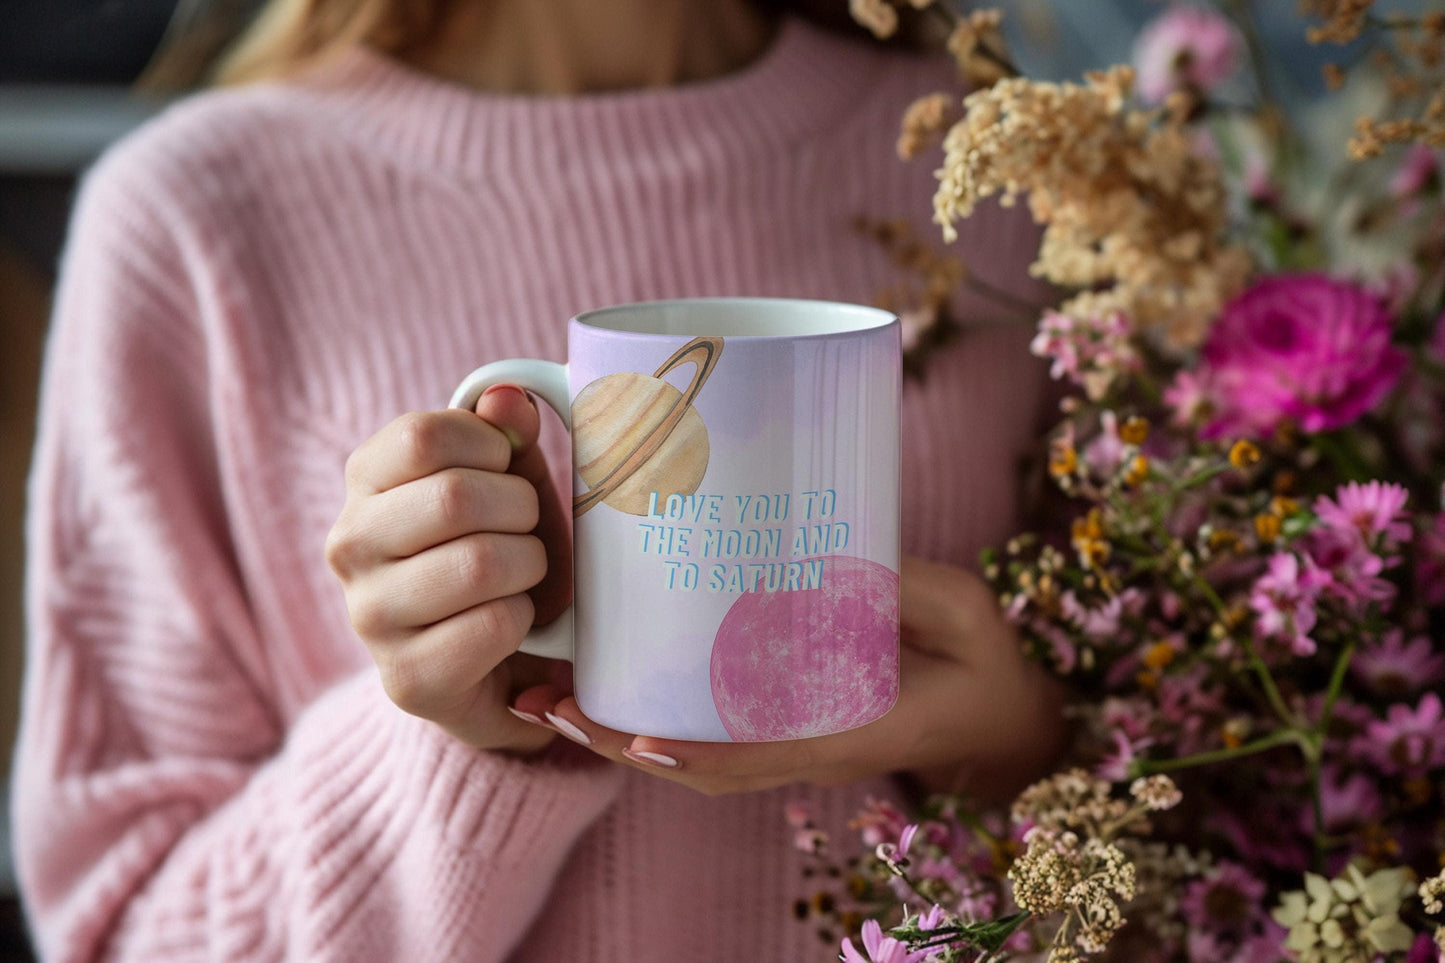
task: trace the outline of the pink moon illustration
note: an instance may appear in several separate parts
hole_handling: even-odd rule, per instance
[[[899,575],[884,565],[859,558],[826,555],[819,588],[776,592],[747,592],[737,597],[716,632],[709,671],[713,698],[724,728],[735,742],[752,742],[797,739],[837,732],[861,726],[886,714],[896,698],[899,672]]]

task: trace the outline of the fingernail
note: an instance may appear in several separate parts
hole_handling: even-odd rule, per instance
[[[533,714],[522,711],[508,705],[507,710],[521,720],[537,725],[546,725],[543,719]]]
[[[528,394],[524,389],[517,385],[509,383],[499,383],[486,388],[482,393],[483,397],[500,392],[513,392],[530,402],[530,398]]]
[[[591,745],[592,741],[588,735],[573,723],[550,712],[546,712],[546,719],[564,735],[583,745]]]
[[[632,750],[631,748],[622,748],[622,754],[633,761],[643,764],[667,768],[679,768],[679,762],[674,758],[664,754],[653,752]]]

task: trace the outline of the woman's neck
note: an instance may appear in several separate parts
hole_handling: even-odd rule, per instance
[[[759,57],[772,40],[778,19],[750,0],[455,0],[442,26],[431,40],[397,55],[410,65],[449,80],[489,92],[562,95],[663,86],[707,79],[736,71]]]

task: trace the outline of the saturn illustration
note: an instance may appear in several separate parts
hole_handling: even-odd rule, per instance
[[[588,383],[576,396],[571,410],[577,470],[589,491],[574,498],[574,515],[580,516],[602,501],[616,510],[635,515],[647,514],[650,493],[657,492],[659,502],[671,494],[688,495],[696,491],[706,471],[710,452],[706,425],[692,404],[716,365],[723,349],[723,338],[701,337],[691,340],[671,356],[651,376],[634,372],[611,373]],[[669,372],[688,361],[695,365],[694,377],[682,392],[662,378]]]

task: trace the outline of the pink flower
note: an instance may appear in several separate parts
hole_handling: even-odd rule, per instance
[[[1114,751],[1106,755],[1094,769],[1095,775],[1099,778],[1114,782],[1121,782],[1130,778],[1132,764],[1141,757],[1140,752],[1155,743],[1152,737],[1132,740],[1121,731],[1116,730],[1110,733],[1115,746]]]
[[[1439,949],[1435,939],[1431,934],[1422,932],[1416,938],[1414,943],[1406,955],[1404,963],[1438,963],[1440,956]]]
[[[1418,775],[1445,764],[1445,718],[1440,697],[1436,692],[1429,692],[1421,700],[1418,707],[1413,710],[1406,704],[1396,704],[1389,707],[1386,719],[1369,722],[1364,736],[1357,740],[1357,748],[1362,755],[1373,760],[1383,772],[1394,775],[1403,774]]]
[[[1115,639],[1120,631],[1121,619],[1129,602],[1140,594],[1132,589],[1113,596],[1097,608],[1090,608],[1079,602],[1072,590],[1065,592],[1060,598],[1061,612],[1089,639],[1096,642]],[[1134,594],[1126,596],[1129,591]]]
[[[1106,478],[1113,475],[1119,468],[1122,463],[1127,447],[1119,434],[1117,415],[1112,411],[1104,411],[1100,417],[1100,431],[1085,447],[1083,454],[1085,462],[1096,475]]]
[[[1192,931],[1186,936],[1189,958],[1194,963],[1279,963],[1282,955],[1281,950],[1288,933],[1271,920],[1265,919],[1265,932],[1250,936],[1238,942],[1217,935]]]
[[[1082,320],[1054,311],[1046,311],[1040,320],[1038,332],[1029,347],[1034,355],[1051,360],[1050,376],[1055,379],[1067,378],[1084,388],[1090,398],[1096,400],[1102,398],[1114,380],[1123,374],[1139,370],[1142,362],[1131,340],[1132,328],[1122,314],[1114,313],[1105,317]]]
[[[1445,677],[1445,654],[1435,652],[1430,639],[1420,635],[1406,642],[1402,631],[1394,628],[1373,644],[1368,644],[1357,651],[1351,663],[1351,671],[1375,693],[1388,696],[1398,696],[1423,690],[1435,685]]]
[[[1324,825],[1327,832],[1336,833],[1377,820],[1384,813],[1383,802],[1372,779],[1362,773],[1357,772],[1345,778],[1338,769],[1330,767],[1323,773],[1320,786]]]
[[[917,922],[919,929],[926,931],[933,930],[947,921],[948,914],[939,905],[934,904],[928,912],[919,916]]]
[[[1169,10],[1147,25],[1136,40],[1133,57],[1137,72],[1137,87],[1141,97],[1150,102],[1161,102],[1173,91],[1185,89],[1206,93],[1217,87],[1235,71],[1240,58],[1240,37],[1225,16],[1205,8],[1178,6]]]
[[[919,828],[917,824],[910,824],[901,832],[897,849],[897,854],[899,858],[906,858],[914,838]]]
[[[1307,636],[1317,621],[1315,604],[1324,583],[1321,572],[1307,560],[1302,569],[1299,557],[1291,553],[1277,553],[1269,560],[1267,572],[1256,580],[1250,594],[1250,606],[1257,613],[1256,628],[1261,636],[1285,640],[1294,654],[1301,656],[1311,656],[1316,650],[1315,642]]]
[[[1402,162],[1391,177],[1389,184],[1390,193],[1396,198],[1411,198],[1438,190],[1441,186],[1441,167],[1439,153],[1423,144],[1416,144],[1407,151]]]
[[[1209,386],[1204,378],[1192,371],[1180,370],[1172,382],[1164,391],[1164,400],[1171,410],[1173,423],[1181,427],[1190,425],[1209,416],[1212,408],[1212,403]]]
[[[876,920],[869,919],[862,924],[861,937],[867,955],[859,953],[850,939],[845,938],[842,943],[843,959],[849,963],[909,963],[925,958],[926,953],[909,953],[905,943],[891,937],[883,937],[881,927]]]
[[[789,825],[796,829],[802,829],[812,826],[815,818],[815,808],[811,801],[805,800],[791,800],[784,805],[785,817]]]
[[[1197,374],[1203,381],[1215,412],[1203,432],[1206,438],[1236,434],[1257,437],[1270,434],[1284,421],[1292,420],[1309,433],[1322,432],[1347,425],[1374,406],[1395,385],[1405,367],[1406,355],[1391,344],[1391,318],[1381,303],[1364,288],[1317,274],[1267,276],[1228,304],[1212,330]]]
[[[1194,929],[1219,934],[1243,935],[1253,930],[1263,917],[1261,910],[1267,889],[1265,884],[1250,874],[1244,867],[1230,861],[1219,861],[1202,878],[1191,882],[1184,888],[1179,905],[1186,921]]]
[[[1311,532],[1305,542],[1310,560],[1321,574],[1323,586],[1329,594],[1342,600],[1357,613],[1371,602],[1389,603],[1395,595],[1395,586],[1387,580],[1379,577],[1387,563],[1385,559],[1371,551],[1357,532],[1328,528]]]
[[[1400,515],[1409,494],[1402,485],[1372,481],[1367,483],[1350,482],[1337,488],[1335,500],[1322,496],[1317,499],[1314,506],[1315,515],[1327,526],[1349,532],[1356,532],[1369,544],[1382,536],[1389,547],[1411,539],[1411,526]]]
[[[866,846],[873,848],[884,842],[895,843],[908,824],[906,817],[898,807],[889,801],[869,797],[865,801],[864,806],[849,824],[851,828],[859,831],[862,840]]]

